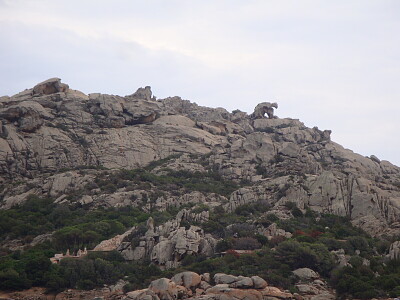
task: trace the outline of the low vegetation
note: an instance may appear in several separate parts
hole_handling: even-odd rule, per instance
[[[186,256],[178,269],[163,271],[148,262],[125,262],[119,252],[91,253],[80,259],[63,259],[59,265],[50,264],[49,258],[68,248],[72,251],[85,247],[90,249],[100,241],[124,232],[128,228],[137,225],[141,228],[150,215],[158,224],[175,216],[179,209],[171,207],[165,212],[153,211],[145,212],[137,208],[100,209],[90,210],[75,204],[63,205],[54,203],[52,199],[31,196],[24,204],[0,212],[0,238],[5,241],[19,239],[28,245],[36,235],[52,232],[52,240],[20,251],[12,252],[2,249],[0,253],[0,290],[17,290],[37,286],[45,286],[51,291],[58,291],[68,288],[90,289],[107,284],[113,284],[117,279],[125,278],[130,282],[124,289],[131,290],[145,287],[155,278],[171,276],[175,273],[188,270],[200,273],[208,272],[212,275],[218,272],[247,276],[259,275],[272,284],[295,292],[296,277],[291,272],[297,268],[307,267],[316,271],[334,287],[341,299],[357,298],[364,299],[383,296],[397,296],[400,291],[400,262],[384,259],[392,239],[374,239],[360,229],[352,226],[348,218],[327,214],[319,214],[308,209],[300,210],[295,203],[286,203],[285,208],[293,217],[283,221],[269,211],[271,207],[265,201],[239,206],[230,214],[221,206],[211,209],[205,205],[199,205],[193,208],[196,213],[209,209],[210,217],[206,223],[181,224],[185,226],[199,225],[207,232],[220,239],[216,247],[216,252],[225,254],[218,257]],[[223,195],[237,186],[212,173],[179,173],[168,170],[164,175],[154,175],[147,170],[119,171],[118,182],[129,182],[135,184],[146,182],[157,187],[161,191],[177,186],[182,189],[218,192]],[[273,223],[293,235],[290,239],[280,236],[269,239],[259,233],[258,228],[267,227]],[[350,258],[348,266],[338,268],[334,252],[342,248]],[[250,253],[241,255],[234,250],[250,250]]]

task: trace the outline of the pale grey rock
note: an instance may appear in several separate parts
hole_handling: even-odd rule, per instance
[[[46,111],[44,107],[38,103],[33,101],[23,101],[25,102],[5,107],[7,108],[0,109],[0,118],[2,118],[10,123],[17,124],[18,129],[25,132],[34,132],[42,126],[44,122],[44,119],[52,119],[54,118],[50,113]]]
[[[126,97],[137,99],[143,99],[149,101],[153,100],[154,101],[156,100],[155,97],[152,97],[152,93],[151,88],[150,86],[147,86],[143,88],[139,88],[134,94]]]
[[[212,287],[209,282],[203,281],[201,281],[200,286],[201,289],[205,291]]]
[[[177,299],[178,294],[178,290],[177,286],[174,282],[169,279],[165,278],[160,278],[162,279],[158,279],[151,282],[148,289],[156,294],[160,299],[161,300],[173,300]]]
[[[308,294],[317,295],[319,292],[319,290],[315,287],[311,285],[307,284],[295,284],[296,288],[298,289],[301,294]]]
[[[122,291],[125,285],[129,283],[130,282],[126,281],[119,279],[121,280],[119,280],[113,285],[112,285],[109,287],[111,292],[113,292]]]
[[[326,282],[323,281],[318,279],[316,279],[312,282],[315,284],[321,286],[326,286],[327,285]]]
[[[182,285],[186,288],[191,289],[195,288],[199,286],[201,282],[201,276],[194,272],[185,271],[187,272],[182,272],[175,275],[170,279],[178,285]]]
[[[248,286],[244,286],[244,288],[233,288],[228,284],[216,284],[215,286],[211,286],[203,280],[200,284],[200,288],[187,288],[181,285],[176,285],[173,281],[166,278],[162,278],[152,282],[148,289],[140,290],[127,293],[124,299],[136,300],[156,300],[158,296],[161,299],[171,299],[171,297],[177,297],[178,299],[227,300],[241,299],[256,300],[287,299],[294,299],[294,294],[292,294],[281,290],[275,287],[267,286],[258,289],[248,288]],[[251,279],[247,277],[239,276],[236,279],[244,280]],[[182,279],[178,277],[177,281],[183,283]],[[206,285],[204,288],[201,286]],[[295,299],[301,299],[297,297]]]
[[[109,251],[116,250],[120,247],[123,242],[125,238],[132,234],[132,233],[136,228],[137,227],[132,227],[124,233],[120,235],[114,236],[113,238],[106,240],[104,240],[94,247],[93,251]]]
[[[160,299],[152,290],[148,289],[141,289],[143,290],[138,290],[129,292],[127,293],[125,298],[123,299],[130,300],[160,300]]]
[[[279,236],[282,236],[286,238],[290,238],[292,237],[292,233],[291,233],[279,228],[278,227],[276,223],[273,223],[266,228],[262,227],[263,228],[258,228],[258,232],[263,235],[267,237],[270,241],[273,237]]]
[[[93,199],[90,195],[86,195],[82,197],[78,202],[83,205],[87,205],[93,203],[94,200]]]
[[[269,119],[277,118],[274,115],[274,108],[278,109],[278,105],[275,101],[275,103],[265,102],[261,102],[263,103],[260,103],[256,106],[252,115],[251,116],[252,118],[257,119],[264,118],[266,113]]]
[[[267,282],[262,278],[258,276],[252,276],[251,279],[253,282],[254,288],[257,289],[262,289],[268,286]]]
[[[253,288],[254,286],[253,280],[252,279],[248,277],[238,276],[238,280],[234,282],[229,284],[229,287],[236,288],[245,289],[249,288]]]
[[[313,300],[333,300],[337,299],[335,294],[327,292],[325,292],[318,295],[312,296],[308,299]]]
[[[207,294],[211,294],[221,292],[231,291],[232,290],[229,286],[229,284],[216,283],[216,285],[212,287],[207,290]]]
[[[53,233],[45,233],[47,234],[42,234],[37,236],[31,241],[30,246],[33,247],[37,245],[47,241],[51,241]]]
[[[81,190],[83,196],[73,201],[92,198],[93,202],[86,204],[91,207],[134,206],[143,205],[145,211],[152,209],[164,210],[171,206],[178,206],[188,203],[206,203],[211,209],[221,204],[228,213],[241,205],[263,201],[281,218],[290,217],[284,209],[284,203],[293,200],[301,210],[307,205],[313,210],[350,217],[353,224],[362,228],[373,235],[400,234],[400,190],[397,186],[400,169],[387,162],[355,154],[330,140],[330,131],[307,127],[297,119],[252,118],[243,112],[237,111],[230,113],[221,108],[205,108],[176,96],[156,101],[149,87],[139,89],[135,94],[126,97],[98,94],[86,95],[62,85],[58,79],[53,79],[11,97],[1,97],[0,112],[2,119],[0,134],[0,182],[4,182],[6,187],[1,193],[1,208],[7,208],[25,201],[30,194],[58,198],[68,205],[67,197],[72,190]],[[79,166],[100,166],[112,169],[134,169],[175,154],[183,154],[152,171],[160,175],[166,167],[173,169],[204,172],[211,166],[226,179],[252,182],[253,186],[240,189],[227,197],[197,192],[177,195],[167,192],[153,203],[140,204],[142,191],[119,189],[114,193],[106,193],[94,187],[89,192],[84,188],[92,183],[97,174],[73,174],[69,179],[63,169],[73,169]],[[197,250],[212,253],[212,243],[204,236],[198,241],[190,232],[190,240],[197,241],[187,247],[185,255]],[[139,250],[124,249],[126,253],[136,251],[135,257],[150,256],[159,233],[154,233]],[[190,211],[183,217],[200,223],[208,219],[206,213],[194,214]],[[182,250],[176,250],[173,260],[167,260],[166,264],[173,265],[179,261]],[[10,177],[14,180],[31,181],[30,185],[25,183],[17,187],[11,186]],[[184,248],[185,239],[176,237],[176,242]],[[153,186],[144,194],[154,192],[157,188]]]
[[[314,282],[297,284],[295,285],[303,299],[308,300],[315,299],[313,300],[332,299],[336,299],[335,291],[329,288],[325,281],[321,283],[316,280]]]
[[[66,84],[61,83],[61,79],[57,78],[52,78],[38,84],[33,88],[32,95],[47,95],[56,93],[61,92],[67,92],[69,88],[70,87]]]
[[[194,127],[195,127],[196,123],[194,121],[187,117],[179,115],[165,115],[167,116],[162,116],[155,121],[154,122],[155,125],[159,125],[168,126],[168,125],[175,126]]]
[[[311,269],[307,268],[301,268],[294,270],[293,273],[303,281],[310,281],[319,278],[319,276],[316,272]]]
[[[167,222],[157,227],[151,226],[151,222],[148,222],[147,231],[144,236],[140,236],[140,242],[138,246],[132,247],[129,241],[130,234],[126,234],[120,244],[119,250],[126,260],[141,260],[147,258],[158,265],[168,268],[174,268],[180,265],[180,261],[187,255],[193,255],[202,254],[210,257],[214,252],[216,241],[211,235],[205,233],[200,227],[192,226],[188,229],[179,226],[182,219],[182,213],[174,220]]]
[[[395,241],[390,245],[388,257],[389,259],[394,260],[400,259],[400,241]]]
[[[210,283],[211,279],[210,273],[205,273],[201,274],[201,280],[206,282],[209,283]]]
[[[238,277],[237,276],[229,275],[222,273],[216,273],[214,276],[214,282],[217,284],[230,284],[235,282],[238,281]]]
[[[332,250],[331,253],[335,255],[336,261],[339,267],[350,266],[349,262],[350,258],[350,255],[346,255],[344,249],[340,249],[336,251]]]

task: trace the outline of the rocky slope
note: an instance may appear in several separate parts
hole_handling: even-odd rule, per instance
[[[136,188],[130,190],[122,185],[109,192],[99,188],[98,183],[101,176],[114,176],[118,169],[134,169],[147,166],[155,162],[160,162],[151,172],[158,175],[165,173],[165,168],[174,171],[203,172],[210,170],[219,174],[223,179],[237,182],[237,190],[225,195],[202,192],[174,191],[166,189],[147,207],[164,210],[168,207],[191,203],[206,203],[216,206],[222,203],[227,210],[233,210],[240,205],[263,201],[277,211],[287,201],[295,202],[301,210],[307,207],[320,212],[327,212],[350,217],[353,223],[374,235],[400,233],[400,168],[374,157],[362,157],[330,140],[330,131],[322,131],[317,128],[308,128],[297,119],[261,117],[266,112],[271,112],[271,107],[260,112],[260,107],[251,115],[238,111],[229,112],[222,108],[205,108],[177,97],[156,100],[152,95],[150,87],[140,88],[134,94],[123,97],[96,93],[87,95],[71,89],[55,77],[14,96],[0,98],[0,157],[1,207],[5,209],[22,202],[31,194],[54,197],[59,201],[74,201],[94,207],[105,206],[140,206],[143,201],[142,197],[158,190],[154,185],[148,190]],[[79,195],[69,196],[74,191],[80,191]]]
[[[58,78],[53,78],[11,97],[0,97],[0,207],[4,213],[0,219],[0,286],[15,289],[44,286],[57,294],[56,299],[94,298],[147,300],[152,299],[334,299],[335,293],[327,282],[339,288],[338,296],[357,295],[364,298],[400,292],[396,266],[400,251],[400,243],[396,237],[400,232],[400,168],[373,156],[363,157],[331,141],[330,132],[304,126],[299,120],[275,117],[277,103],[261,102],[250,115],[237,110],[231,113],[222,108],[206,108],[177,97],[156,100],[148,86],[124,97],[100,94],[86,94],[71,89]],[[71,248],[72,253],[89,245],[89,254],[63,260],[58,268],[50,264],[48,257]],[[47,299],[40,288],[3,295],[17,299]],[[292,291],[275,288],[257,275]],[[373,239],[350,223],[354,225],[381,239]],[[84,292],[66,288],[81,288],[91,290]]]

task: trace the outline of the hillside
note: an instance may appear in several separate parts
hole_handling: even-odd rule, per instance
[[[279,118],[273,114],[278,104],[265,102],[258,105],[252,115],[237,110],[230,113],[222,108],[206,108],[176,96],[158,100],[153,96],[150,87],[140,88],[134,93],[125,97],[95,93],[86,95],[53,78],[11,97],[0,97],[0,116],[2,123],[0,130],[0,204],[1,210],[0,227],[2,254],[0,277],[10,277],[11,269],[16,282],[14,289],[26,288],[33,285],[59,290],[66,287],[93,288],[104,283],[110,284],[127,275],[132,289],[143,287],[143,283],[158,276],[170,277],[177,272],[187,270],[203,273],[228,273],[246,276],[258,275],[278,286],[290,289],[292,293],[300,292],[306,300],[311,291],[301,291],[302,286],[289,276],[295,269],[308,267],[319,273],[313,280],[328,280],[342,294],[351,293],[357,296],[357,291],[350,291],[350,287],[340,287],[340,278],[350,272],[355,279],[371,283],[360,291],[376,291],[359,297],[379,296],[400,291],[400,282],[396,280],[383,289],[374,278],[374,272],[393,280],[400,267],[382,262],[400,257],[400,243],[395,241],[400,234],[400,168],[378,158],[359,155],[330,140],[330,131],[307,127],[297,119]],[[76,251],[85,247],[96,250],[88,260],[102,259],[105,269],[111,261],[119,271],[103,281],[84,283],[80,275],[69,283],[62,282],[65,271],[45,269],[46,276],[36,280],[16,261],[29,260],[24,254],[39,255],[43,263],[56,252]],[[274,271],[268,274],[252,259],[256,249],[262,265]],[[144,270],[141,275],[123,267],[126,261]],[[228,253],[231,249],[254,251],[243,255]],[[97,257],[100,253],[112,253],[115,258]],[[368,272],[368,281],[359,278]],[[340,264],[347,269],[333,270]],[[232,255],[238,259],[233,267]],[[324,287],[323,293],[333,293]]]

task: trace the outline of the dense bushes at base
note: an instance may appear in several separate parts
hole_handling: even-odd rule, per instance
[[[152,215],[156,222],[164,222],[173,216],[167,212],[156,212],[149,214],[135,208],[126,207],[116,209],[112,208],[108,209],[86,210],[81,207],[72,207],[54,204],[52,200],[31,196],[26,203],[8,210],[0,210],[0,239],[7,239],[22,238],[27,244],[37,235],[54,231],[51,240],[24,251],[11,252],[1,248],[0,255],[0,290],[18,290],[28,288],[32,286],[45,286],[54,290],[70,287],[89,288],[113,281],[122,274],[134,274],[132,270],[128,272],[124,269],[108,278],[96,276],[91,279],[79,271],[81,267],[92,275],[97,272],[97,268],[105,267],[109,269],[109,265],[88,255],[87,259],[69,261],[63,260],[61,266],[51,265],[49,258],[60,252],[65,252],[68,248],[72,253],[85,247],[90,249],[102,240],[110,238],[123,232],[128,228],[146,221]],[[108,260],[126,268],[126,263],[114,257]]]
[[[33,285],[38,286],[44,286],[47,281],[47,273],[51,267],[51,263],[49,259],[50,256],[54,255],[54,252],[50,250],[44,245],[43,245],[33,249],[23,252],[17,251],[10,255],[0,257],[0,290],[18,290],[28,288]]]
[[[0,290],[15,290],[28,288],[32,286],[45,286],[53,292],[67,288],[89,289],[107,284],[112,284],[119,279],[129,280],[126,290],[140,289],[147,286],[151,280],[157,277],[170,277],[175,273],[188,270],[200,273],[209,272],[213,274],[219,272],[248,276],[259,275],[273,285],[291,289],[296,280],[291,271],[297,268],[308,267],[318,272],[336,288],[339,296],[345,299],[352,297],[364,299],[381,296],[398,296],[400,291],[400,261],[385,261],[381,255],[387,253],[391,241],[374,239],[361,230],[352,226],[347,218],[324,214],[318,214],[309,210],[301,213],[294,204],[289,203],[286,208],[295,218],[280,220],[275,216],[268,213],[268,204],[261,202],[237,207],[233,213],[226,213],[222,206],[211,209],[199,206],[197,211],[210,209],[210,220],[199,225],[207,232],[221,238],[217,245],[216,252],[226,252],[225,257],[209,258],[202,256],[186,256],[182,262],[182,267],[175,270],[162,271],[148,262],[139,263],[125,262],[118,252],[102,253],[92,253],[81,259],[63,259],[60,265],[51,265],[49,259],[55,253],[68,248],[72,251],[85,246],[89,248],[100,241],[121,233],[128,227],[139,224],[139,228],[145,231],[143,224],[151,214],[157,223],[164,222],[180,210],[171,208],[164,212],[155,211],[148,214],[133,208],[86,210],[81,207],[72,207],[56,205],[51,200],[31,197],[26,203],[7,211],[0,211],[0,238],[24,238],[27,242],[35,235],[54,230],[53,241],[36,246],[23,252],[5,253],[0,258]],[[270,240],[256,232],[258,226],[266,227],[275,222],[281,228],[292,233],[292,238],[288,239],[282,236],[275,237]],[[350,266],[336,270],[334,257],[330,250],[344,249],[347,255],[351,255]],[[253,254],[240,255],[232,249],[253,250]],[[27,225],[25,220],[34,220]],[[191,226],[187,221],[184,225]]]
[[[88,210],[81,207],[76,207],[65,205],[56,205],[51,199],[41,198],[31,195],[25,203],[8,210],[0,210],[0,239],[7,239],[24,238],[27,243],[36,236],[41,234],[59,230],[56,235],[59,237],[66,236],[65,243],[70,242],[78,244],[86,240],[92,242],[111,237],[112,235],[120,233],[125,229],[139,223],[147,220],[150,215],[136,208],[127,207],[116,209],[112,208],[106,209]],[[60,250],[66,245],[60,245]]]
[[[369,299],[375,297],[381,297],[389,295],[391,297],[395,297],[400,295],[400,260],[395,260],[389,261],[384,264],[375,262],[368,266],[358,262],[354,259],[349,262],[352,262],[352,266],[348,266],[340,269],[335,270],[332,274],[332,279],[331,281],[340,296],[344,299],[351,295],[358,298],[365,299]]]

